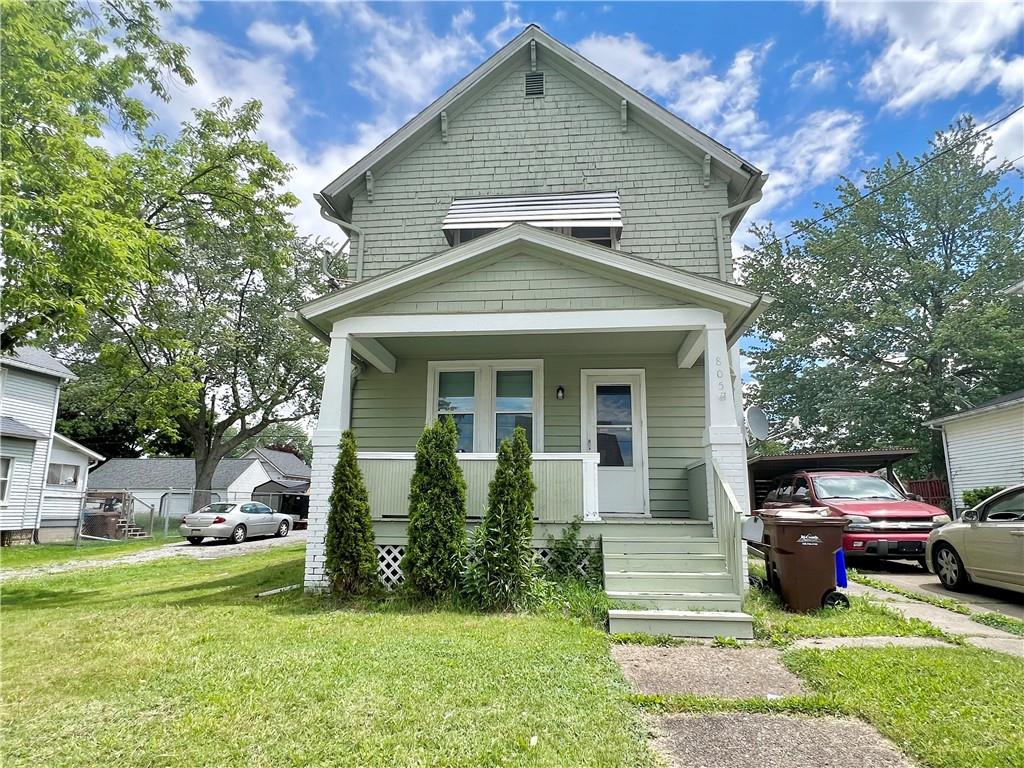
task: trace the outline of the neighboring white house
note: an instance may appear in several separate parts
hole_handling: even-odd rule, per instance
[[[195,461],[190,458],[144,458],[136,459],[116,458],[108,461],[89,476],[89,492],[95,494],[106,492],[113,494],[128,492],[135,497],[135,515],[140,514],[140,510],[152,510],[156,515],[173,517],[185,514],[189,509],[195,484]],[[214,474],[210,499],[214,501],[237,501],[250,500],[256,487],[268,482],[271,478],[258,459],[221,459]]]
[[[309,481],[311,476],[311,467],[297,456],[289,452],[257,447],[244,454],[241,459],[255,459],[259,460],[268,474],[271,480],[300,481]]]
[[[1006,487],[1024,482],[1024,390],[1018,390],[962,412],[926,422],[927,426],[942,430],[945,449],[947,473],[954,510],[961,510],[965,507],[962,496],[964,491],[977,488],[996,486]]]
[[[0,361],[0,529],[4,543],[35,540],[49,541],[72,535],[76,525],[90,467],[103,460],[102,456],[56,433],[54,429],[62,384],[76,377],[72,372],[46,352],[30,347],[24,347]]]

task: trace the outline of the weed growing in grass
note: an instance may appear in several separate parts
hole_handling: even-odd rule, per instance
[[[735,638],[718,635],[713,639],[713,646],[723,648],[741,648],[742,644]]]
[[[675,646],[691,644],[695,642],[673,637],[669,635],[651,635],[643,633],[620,633],[611,635],[612,642],[618,644],[640,645],[645,646]]]
[[[821,695],[803,696],[786,696],[775,699],[761,698],[733,699],[685,694],[631,694],[629,698],[632,703],[647,711],[655,713],[706,713],[739,712],[767,714],[779,713],[818,716],[841,716],[849,714],[849,710],[839,701]]]
[[[854,571],[849,571],[850,578],[860,584],[929,604],[963,615],[971,615],[971,610],[962,603],[955,600],[917,592],[903,588],[885,581]]]
[[[985,613],[977,613],[970,615],[973,621],[1017,635],[1024,636],[1024,621],[1007,615],[995,612],[987,612]]]

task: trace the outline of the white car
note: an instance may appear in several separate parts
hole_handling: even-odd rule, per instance
[[[206,537],[230,540],[238,545],[251,536],[272,535],[279,537],[287,536],[292,526],[291,516],[275,512],[265,504],[254,502],[230,503],[220,502],[211,504],[184,516],[179,529],[181,534],[191,545],[200,544]]]
[[[1024,593],[1024,484],[1005,489],[972,508],[965,511],[959,519],[931,532],[926,547],[926,564],[948,590],[960,590],[972,582]]]

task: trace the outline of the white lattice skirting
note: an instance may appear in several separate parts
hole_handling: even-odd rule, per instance
[[[405,545],[377,545],[378,577],[382,585],[387,589],[392,590],[404,581],[404,575],[401,569],[400,564],[405,552]],[[541,564],[546,565],[550,557],[550,550],[545,547],[535,547],[534,551],[538,560]],[[587,577],[585,565],[581,564],[579,569],[582,576]]]

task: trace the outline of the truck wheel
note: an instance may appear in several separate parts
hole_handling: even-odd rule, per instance
[[[941,582],[946,589],[953,591],[959,591],[966,586],[968,578],[961,558],[951,546],[943,545],[938,547],[934,555],[935,567],[936,572]]]
[[[846,595],[835,590],[831,590],[826,593],[822,601],[822,606],[825,608],[849,608],[850,603]]]

